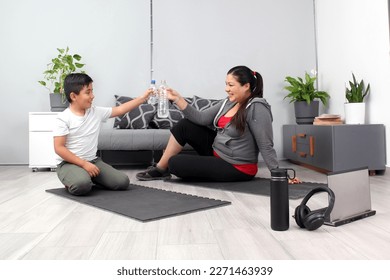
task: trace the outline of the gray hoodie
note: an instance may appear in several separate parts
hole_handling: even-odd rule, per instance
[[[254,98],[248,102],[246,109],[247,110],[246,121],[246,127],[244,133],[240,133],[230,122],[222,129],[217,127],[218,120],[237,103],[230,102],[228,98],[223,100],[219,103],[201,112],[191,106],[187,106],[183,111],[185,117],[196,124],[207,126],[212,126],[217,132],[213,145],[214,151],[224,160],[232,164],[245,164],[258,162],[259,151],[269,170],[279,167],[275,151],[273,147],[273,142],[272,115],[270,106],[264,98]]]

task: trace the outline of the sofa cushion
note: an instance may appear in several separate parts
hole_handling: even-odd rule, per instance
[[[122,116],[116,117],[114,123],[114,128],[125,129],[144,129],[148,128],[150,122],[153,118],[156,112],[156,107],[150,104],[144,103]],[[121,96],[115,95],[115,102],[116,106],[117,106],[134,99],[126,96]]]
[[[121,129],[105,128],[100,130],[98,141],[98,150],[103,150],[161,150],[165,149],[169,139],[170,135],[170,130],[164,129]]]

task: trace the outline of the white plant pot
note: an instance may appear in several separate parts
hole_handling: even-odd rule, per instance
[[[345,103],[345,124],[365,124],[365,103]]]

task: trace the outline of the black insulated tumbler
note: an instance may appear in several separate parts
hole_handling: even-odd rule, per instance
[[[295,170],[289,169],[278,168],[271,170],[270,193],[270,206],[271,224],[271,228],[276,231],[286,231],[289,227],[289,198],[288,179],[291,179],[295,178]],[[292,170],[294,173],[294,177],[290,178],[288,174],[288,170]]]

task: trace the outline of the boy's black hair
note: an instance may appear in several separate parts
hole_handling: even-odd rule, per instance
[[[89,84],[93,82],[92,78],[87,75],[88,74],[80,73],[72,73],[68,75],[67,75],[64,81],[64,89],[65,95],[67,99],[70,103],[72,102],[70,96],[70,95],[73,91],[77,96],[83,88],[84,86],[88,86]]]

